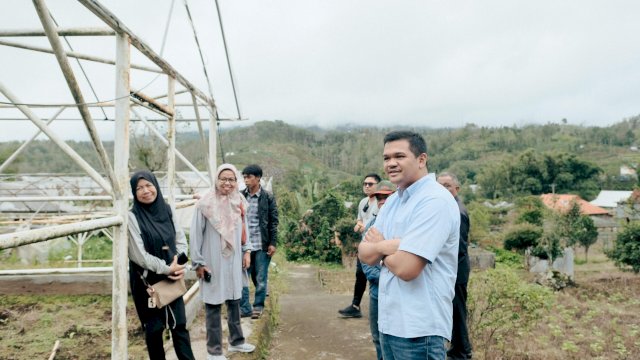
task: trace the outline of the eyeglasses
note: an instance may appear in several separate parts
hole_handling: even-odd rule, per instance
[[[364,182],[363,185],[365,187],[371,187],[376,185],[378,183],[372,182]]]
[[[140,192],[146,189],[147,190],[155,189],[155,186],[153,184],[149,183],[150,184],[143,185],[136,187],[136,192]]]
[[[227,183],[232,184],[236,182],[237,180],[233,178],[218,178],[218,181],[221,183]]]

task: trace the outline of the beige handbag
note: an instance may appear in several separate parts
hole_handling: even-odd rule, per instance
[[[150,308],[157,308],[159,309],[171,303],[187,292],[186,286],[183,278],[176,281],[169,279],[160,281],[152,285],[148,285],[146,281],[144,281],[147,286],[147,292],[150,296],[148,306]]]

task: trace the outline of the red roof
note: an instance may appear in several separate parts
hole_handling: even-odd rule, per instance
[[[589,203],[581,198],[577,195],[565,194],[544,194],[540,196],[542,201],[548,208],[563,212],[568,211],[572,203],[573,202],[577,202],[580,207],[582,214],[591,216],[592,215],[609,215],[608,211],[602,208]]]

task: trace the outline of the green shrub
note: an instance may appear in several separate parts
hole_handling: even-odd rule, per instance
[[[617,239],[613,248],[605,254],[612,259],[618,267],[623,268],[630,267],[636,273],[640,273],[640,222],[633,222],[624,227],[624,229],[617,235]]]
[[[512,269],[504,268],[498,268],[476,273],[470,278],[468,303],[469,313],[468,321],[471,338],[475,349],[482,349],[485,353],[485,358],[488,353],[495,352],[504,347],[503,339],[510,333],[517,332],[525,332],[536,324],[551,307],[553,300],[553,294],[551,290],[535,284],[525,283]]]
[[[524,260],[523,259],[523,255],[517,253],[512,251],[499,248],[492,247],[488,249],[495,253],[495,259],[497,264],[502,264],[508,267],[515,268],[522,268]]]
[[[295,261],[302,260],[313,260],[325,262],[341,263],[342,256],[340,247],[336,243],[336,225],[339,224],[341,219],[350,217],[345,207],[343,198],[339,195],[333,192],[328,192],[325,197],[315,204],[310,211],[307,211],[301,220],[297,223],[292,222],[288,224],[284,241],[287,260]]]
[[[516,250],[520,252],[524,252],[524,250],[530,247],[535,247],[538,243],[543,233],[543,229],[541,227],[524,223],[526,224],[520,224],[515,226],[504,235],[504,248],[507,250]]]

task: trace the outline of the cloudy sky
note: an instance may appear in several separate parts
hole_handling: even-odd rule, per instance
[[[637,39],[640,29],[640,1],[536,1],[492,0],[458,1],[232,0],[219,0],[242,112],[248,122],[279,119],[293,124],[329,127],[346,124],[390,126],[397,124],[437,127],[456,127],[471,123],[488,126],[558,122],[565,118],[572,124],[608,125],[640,113],[640,44]],[[0,46],[0,81],[25,103],[52,104],[73,102],[53,55]],[[237,117],[224,57],[214,0],[188,0],[222,117]],[[171,0],[105,0],[101,2],[159,53]],[[183,1],[175,0],[164,57],[204,92],[208,90]],[[61,27],[102,26],[100,20],[74,0],[48,0],[49,9]],[[0,4],[0,27],[4,30],[42,27],[30,1],[5,1]],[[100,101],[115,97],[113,66],[82,62]],[[4,119],[24,117],[14,110],[0,109],[0,141],[28,138],[35,128],[30,122],[13,122]],[[114,37],[90,38],[67,38],[76,51],[115,59]],[[166,77],[135,70],[132,74],[132,87],[153,96],[166,93]],[[87,138],[81,122],[55,121],[53,128],[67,138]],[[0,38],[4,40],[48,47],[47,38]],[[75,63],[75,69],[87,101],[96,101]],[[98,126],[105,140],[111,136],[112,123],[102,121]],[[34,109],[41,118],[49,118],[56,109]],[[132,63],[151,64],[133,50]],[[78,118],[77,110],[66,110],[61,118]],[[94,111],[96,119],[105,117],[100,111]],[[191,117],[187,108],[181,114]],[[0,103],[8,100],[0,94]]]

